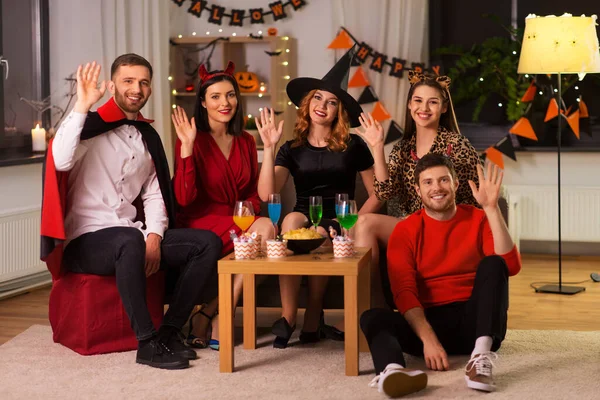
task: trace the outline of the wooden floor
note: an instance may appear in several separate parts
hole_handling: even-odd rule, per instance
[[[600,329],[600,284],[590,281],[590,272],[600,272],[600,258],[584,257],[563,257],[563,282],[574,282],[587,281],[577,285],[585,287],[586,291],[572,296],[536,293],[529,285],[534,282],[556,282],[558,275],[558,265],[555,257],[539,256],[523,256],[523,268],[520,274],[510,279],[510,303],[508,329],[572,330],[591,331]],[[48,325],[48,298],[50,289],[47,288],[0,301],[0,345],[35,324]]]

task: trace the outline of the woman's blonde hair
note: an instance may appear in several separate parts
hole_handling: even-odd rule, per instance
[[[330,136],[327,142],[327,147],[332,151],[340,152],[347,150],[347,143],[349,139],[349,120],[347,112],[340,101],[338,101],[338,113],[332,123]],[[309,92],[303,99],[298,109],[296,121],[294,129],[294,142],[291,147],[296,147],[301,145],[307,143],[307,139],[311,122],[310,117],[310,103],[318,89]]]

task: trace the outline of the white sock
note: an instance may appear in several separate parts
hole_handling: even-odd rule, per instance
[[[477,338],[475,343],[475,347],[471,355],[472,358],[475,355],[490,352],[492,347],[493,341],[491,336],[482,336],[478,338]]]

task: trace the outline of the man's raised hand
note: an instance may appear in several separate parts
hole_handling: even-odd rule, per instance
[[[94,104],[103,97],[106,90],[106,81],[103,80],[98,86],[98,81],[101,69],[101,66],[95,62],[85,64],[85,66],[79,65],[77,71],[77,101],[74,108],[75,112],[87,113]]]

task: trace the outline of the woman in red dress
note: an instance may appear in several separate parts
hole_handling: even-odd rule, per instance
[[[172,119],[177,133],[174,190],[179,209],[177,215],[177,225],[181,227],[211,230],[221,237],[223,244],[223,256],[233,250],[233,243],[230,237],[230,230],[240,235],[242,230],[233,223],[233,214],[236,201],[250,201],[256,214],[260,212],[260,199],[257,192],[258,170],[257,150],[254,138],[243,130],[243,112],[238,85],[233,75],[234,65],[230,62],[225,70],[208,72],[202,64],[199,70],[200,80],[195,108],[195,115],[190,121],[182,108],[178,107],[173,112]],[[218,351],[218,324],[215,317],[219,305],[216,299],[191,315],[188,343],[194,347],[203,348],[208,346]],[[263,243],[274,236],[273,226],[268,218],[257,218],[247,231],[260,233]],[[242,289],[242,275],[234,276],[234,305],[238,302]],[[207,331],[212,320],[212,337]]]

